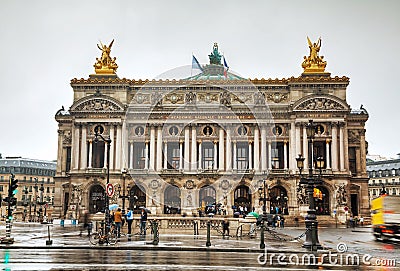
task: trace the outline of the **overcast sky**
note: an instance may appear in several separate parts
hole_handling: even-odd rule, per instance
[[[0,19],[0,89],[1,93],[0,108],[1,119],[0,152],[5,156],[18,156],[50,160],[57,159],[57,124],[53,116],[63,104],[67,109],[71,106],[73,93],[69,83],[72,78],[86,78],[94,72],[93,64],[100,53],[96,45],[100,41],[107,44],[114,39],[111,55],[117,57],[118,68],[117,73],[120,78],[138,79],[151,79],[173,68],[191,64],[191,54],[195,54],[201,63],[206,63],[214,42],[218,42],[220,51],[224,53],[230,68],[245,78],[285,78],[301,76],[302,71],[301,64],[304,55],[308,55],[307,35],[314,41],[322,37],[321,53],[327,62],[327,70],[334,76],[349,76],[350,82],[347,93],[348,103],[357,110],[362,103],[370,114],[366,136],[369,143],[369,153],[392,157],[400,152],[399,100],[400,90],[397,83],[400,72],[400,1],[349,1],[281,1],[89,1],[39,1],[1,0]]]

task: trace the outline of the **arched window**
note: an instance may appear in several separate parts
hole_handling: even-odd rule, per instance
[[[92,185],[89,191],[89,213],[93,214],[99,212],[103,212],[104,214],[105,202],[105,191],[103,187],[99,184]]]
[[[199,194],[199,206],[202,207],[202,208],[208,206],[206,205],[211,205],[215,203],[216,203],[216,192],[214,187],[208,185],[201,187]]]
[[[330,214],[329,197],[329,192],[326,187],[320,186],[315,187],[320,191],[320,195],[318,197],[314,197],[315,203],[316,214],[319,215],[328,215]]]
[[[250,190],[248,189],[250,188],[245,185],[241,185],[236,188],[234,192],[234,205],[236,210],[233,211],[239,211],[243,210],[245,212],[249,212],[253,209],[252,208],[251,196],[249,192]]]
[[[270,206],[270,213],[275,214],[288,214],[288,199],[287,192],[285,188],[281,186],[276,186],[269,190]]]
[[[134,213],[140,213],[141,211],[140,207],[146,207],[146,195],[145,191],[143,187],[139,185],[135,185],[130,189],[129,194],[129,206],[131,210],[133,210]]]
[[[181,194],[180,189],[176,186],[172,185],[168,185],[164,193],[164,213],[167,214],[180,214],[181,212]]]

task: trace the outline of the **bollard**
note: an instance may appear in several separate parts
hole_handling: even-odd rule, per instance
[[[155,219],[152,223],[153,233],[154,234],[153,237],[153,245],[158,245],[159,241],[158,230],[158,224]]]
[[[264,234],[265,225],[264,224],[265,221],[264,220],[262,224],[261,224],[260,243],[260,249],[265,249]]]
[[[52,240],[50,238],[50,225],[48,225],[48,240],[46,240],[46,245],[52,245]]]
[[[207,238],[206,245],[207,247],[211,246],[210,235],[211,225],[211,221],[208,221],[207,224]]]

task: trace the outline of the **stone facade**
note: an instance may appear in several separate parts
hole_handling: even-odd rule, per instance
[[[261,211],[259,188],[265,179],[268,186],[268,212],[277,212],[295,216],[303,215],[308,201],[299,185],[300,178],[295,159],[299,153],[308,158],[308,144],[305,126],[312,119],[315,125],[315,138],[313,144],[313,157],[322,157],[326,162],[320,173],[324,183],[318,187],[323,195],[317,200],[318,214],[333,218],[335,213],[343,218],[345,205],[356,215],[369,216],[368,178],[366,168],[366,158],[365,123],[369,116],[365,109],[353,110],[346,100],[346,91],[350,79],[346,77],[331,77],[329,73],[304,73],[300,76],[286,79],[255,79],[247,80],[230,73],[226,74],[222,66],[212,64],[203,66],[202,74],[184,79],[156,80],[137,80],[121,79],[114,74],[91,74],[88,79],[72,79],[71,84],[74,94],[74,100],[69,110],[60,109],[55,116],[58,126],[58,152],[56,176],[55,212],[61,217],[78,215],[84,208],[93,213],[103,211],[107,178],[107,160],[109,159],[109,183],[122,186],[121,193],[129,196],[126,206],[136,209],[141,206],[145,206],[157,215],[178,213],[192,215],[214,203],[230,216],[242,207],[248,210]],[[116,192],[110,199],[110,203],[116,203],[122,206],[123,200]],[[99,136],[95,137],[95,130],[111,142],[109,152],[106,144]]]
[[[382,161],[371,161],[367,162],[367,171],[370,179],[369,182],[369,194],[371,199],[375,198],[381,195],[383,190],[389,195],[400,195],[400,159],[399,158],[395,159],[391,159]]]

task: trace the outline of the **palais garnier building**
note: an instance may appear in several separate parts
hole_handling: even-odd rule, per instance
[[[62,108],[54,115],[58,125],[58,151],[55,181],[56,188],[54,217],[77,218],[86,210],[92,213],[104,212],[107,200],[124,208],[131,208],[138,212],[140,207],[147,207],[154,216],[192,215],[213,204],[229,216],[238,210],[261,212],[263,203],[261,189],[266,187],[267,213],[280,213],[292,217],[305,215],[310,200],[300,182],[301,177],[296,159],[300,154],[305,160],[302,174],[309,174],[310,164],[315,177],[323,181],[313,189],[317,214],[329,220],[337,216],[341,219],[350,214],[369,216],[368,179],[366,168],[367,143],[365,139],[365,124],[369,116],[365,108],[352,109],[346,100],[349,78],[345,76],[333,76],[325,70],[327,63],[319,53],[321,41],[313,43],[308,39],[309,55],[298,61],[303,70],[300,76],[280,79],[244,79],[230,70],[216,43],[212,46],[208,64],[202,65],[193,57],[192,69],[185,78],[169,78],[153,80],[121,79],[116,73],[118,60],[112,54],[113,41],[108,45],[99,44],[99,58],[95,59],[94,72],[86,79],[72,79],[70,83],[73,93],[73,104],[67,109]],[[311,134],[306,131],[312,120]]]

